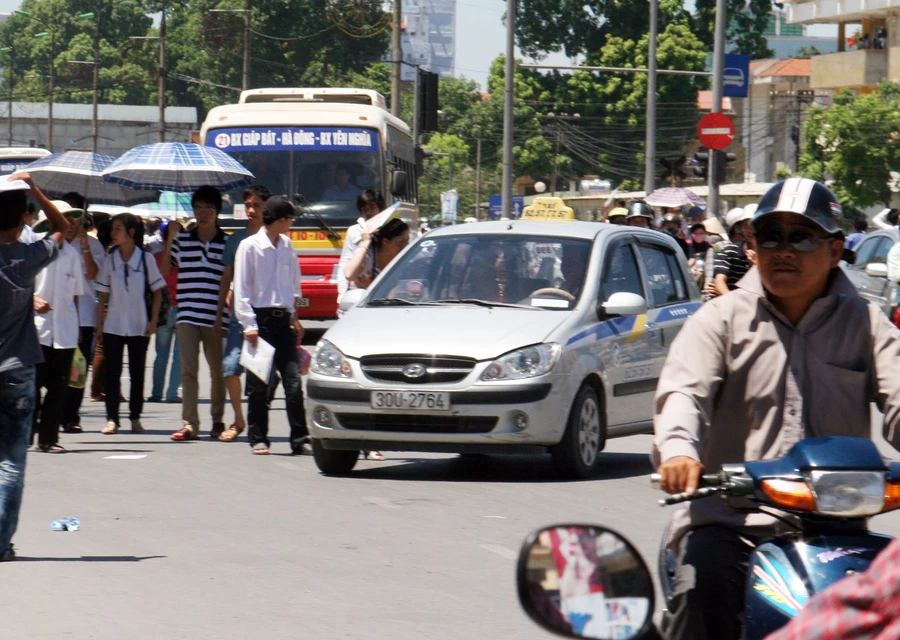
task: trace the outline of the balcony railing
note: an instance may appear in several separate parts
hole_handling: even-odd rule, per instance
[[[810,85],[812,89],[832,89],[844,87],[859,87],[876,85],[888,79],[888,50],[878,50],[868,49],[813,56],[811,60],[811,72]]]

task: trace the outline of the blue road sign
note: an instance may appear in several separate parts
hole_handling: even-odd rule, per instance
[[[748,94],[749,82],[749,67],[751,56],[738,54],[724,54],[723,95],[729,97],[746,98]]]
[[[502,215],[502,195],[489,195],[489,217],[495,220],[500,219]],[[524,207],[524,195],[512,195],[512,206],[511,217],[514,219],[520,218]]]

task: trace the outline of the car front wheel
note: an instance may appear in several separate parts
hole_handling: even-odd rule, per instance
[[[323,447],[320,440],[313,438],[312,442],[313,456],[317,466],[323,474],[333,476],[341,476],[349,474],[355,466],[360,452],[356,450],[330,450]]]
[[[605,446],[606,430],[606,419],[596,391],[590,385],[584,385],[577,394],[570,413],[565,433],[560,443],[550,448],[555,466],[561,475],[572,478],[588,478],[596,473],[600,462],[599,454]]]

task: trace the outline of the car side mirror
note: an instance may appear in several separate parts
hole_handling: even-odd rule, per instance
[[[391,193],[395,196],[400,196],[405,195],[406,191],[408,177],[406,171],[397,170],[392,173],[391,184]]]
[[[600,305],[600,310],[603,315],[610,316],[636,316],[646,313],[648,309],[648,305],[646,301],[642,296],[628,292],[618,292],[611,295],[608,300]]]
[[[887,265],[882,263],[870,263],[866,265],[865,271],[867,275],[874,277],[881,277],[886,278],[888,274]]]
[[[344,293],[339,302],[339,310],[345,313],[359,304],[365,296],[367,291],[364,289],[350,289]]]
[[[517,584],[520,603],[529,616],[541,627],[566,637],[605,640],[641,640],[650,636],[654,609],[654,588],[650,573],[637,550],[625,538],[606,528],[587,525],[556,525],[536,531],[526,539],[519,556],[517,571]]]

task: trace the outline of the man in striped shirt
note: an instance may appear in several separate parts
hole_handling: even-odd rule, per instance
[[[170,437],[178,442],[199,439],[200,422],[198,406],[198,391],[199,349],[202,344],[212,380],[211,399],[211,414],[213,423],[210,436],[215,439],[224,431],[225,385],[222,372],[223,342],[213,327],[216,321],[219,286],[225,268],[222,260],[227,236],[217,224],[217,218],[222,206],[222,195],[215,187],[203,186],[192,195],[192,206],[197,225],[192,231],[184,231],[176,221],[168,225],[165,248],[160,259],[160,270],[165,277],[172,268],[179,268],[177,285],[178,311],[176,326],[182,370],[183,406],[183,426]]]

